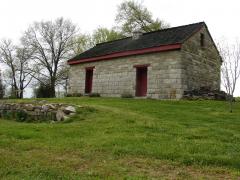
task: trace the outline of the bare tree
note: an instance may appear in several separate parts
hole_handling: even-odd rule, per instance
[[[237,83],[240,76],[240,45],[238,41],[237,43],[231,46],[227,45],[223,46],[219,45],[220,53],[221,55],[223,60],[221,72],[222,74],[222,83],[225,89],[229,96],[228,98],[230,106],[230,112],[234,111],[233,110],[234,93],[236,88]]]
[[[3,83],[1,69],[0,71],[0,99],[2,99],[4,97],[5,93],[5,87]]]
[[[23,98],[23,91],[31,82],[34,75],[34,72],[32,72],[31,67],[31,62],[32,56],[34,52],[33,50],[28,48],[29,47],[24,46],[22,47],[18,47],[17,50],[17,65],[18,79],[19,93],[19,97],[22,98]]]
[[[63,18],[57,18],[54,22],[50,21],[37,22],[30,26],[28,30],[26,31],[24,36],[22,40],[26,45],[27,43],[29,47],[35,51],[33,57],[34,61],[34,65],[32,70],[36,73],[34,77],[36,79],[40,82],[49,85],[49,89],[51,97],[55,97],[55,87],[59,80],[61,76],[59,73],[65,68],[66,60],[71,58],[73,55],[73,48],[72,48],[74,40],[73,40],[77,32],[77,28],[72,22],[68,20],[64,20]]]
[[[7,71],[7,76],[10,80],[9,85],[10,83],[12,95],[16,97],[17,98],[23,98],[23,93],[24,89],[28,86],[32,79],[31,74],[32,76],[32,72],[30,70],[30,60],[32,56],[33,52],[29,50],[26,46],[18,47],[14,45],[13,44],[11,40],[3,40],[0,45],[0,61],[4,64],[5,64],[7,68],[6,73]]]
[[[9,77],[11,80],[11,84],[12,92],[14,92],[15,93],[14,96],[16,96],[18,99],[18,94],[16,94],[16,93],[18,90],[17,82],[16,77],[16,73],[17,69],[16,64],[16,48],[13,44],[11,40],[2,40],[0,47],[0,61],[4,64],[9,68]]]

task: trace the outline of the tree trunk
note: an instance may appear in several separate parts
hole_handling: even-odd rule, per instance
[[[49,91],[50,91],[49,96],[53,98],[56,97],[55,88],[55,82],[56,81],[52,80],[50,85],[49,88],[50,88]]]
[[[14,86],[12,86],[11,92],[11,96],[18,99],[19,97],[19,95],[18,88]]]
[[[230,106],[230,113],[234,112],[233,111],[233,95],[232,97],[231,95],[229,104]]]
[[[23,99],[23,89],[20,89],[19,96],[20,99]]]

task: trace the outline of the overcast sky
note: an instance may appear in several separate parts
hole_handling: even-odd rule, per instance
[[[86,33],[90,33],[99,26],[111,28],[114,24],[114,20],[117,9],[117,5],[124,1],[122,0],[45,0],[1,0],[0,7],[0,39],[5,38],[10,38],[17,42],[22,33],[27,29],[27,27],[35,21],[48,20],[53,20],[58,17],[62,17],[70,19],[80,27],[81,32]],[[240,39],[240,25],[239,21],[240,13],[239,6],[240,8],[240,0],[211,0],[203,0],[199,1],[189,0],[144,0],[143,3],[153,14],[155,18],[159,18],[167,22],[172,26],[183,25],[203,21],[205,21],[214,39],[217,40],[224,38],[229,41],[233,41],[237,38]],[[240,96],[240,88],[238,88],[236,94]]]

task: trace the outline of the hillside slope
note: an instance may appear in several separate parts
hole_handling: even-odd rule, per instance
[[[114,179],[165,178],[169,179],[216,178],[236,178],[240,176],[240,103],[236,103],[233,114],[228,112],[228,107],[225,102],[211,101],[165,101],[110,98],[83,98],[48,99],[48,101],[83,105],[88,107],[78,111],[80,114],[67,122],[54,124],[46,123],[21,123],[9,120],[0,120],[0,179],[100,179],[108,177]]]

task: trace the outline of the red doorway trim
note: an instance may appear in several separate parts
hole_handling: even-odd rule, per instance
[[[132,50],[120,52],[109,54],[106,55],[89,58],[78,60],[68,61],[68,64],[71,65],[83,63],[88,62],[98,61],[103,60],[107,60],[115,58],[128,56],[133,55],[137,55],[150,53],[166,51],[172,50],[176,50],[181,49],[181,44],[173,44],[171,45],[165,45],[157,47],[148,48],[137,50]]]
[[[132,67],[137,68],[141,68],[150,66],[150,64],[142,64],[140,65],[135,65]]]
[[[95,68],[95,66],[90,66],[92,67],[85,67],[86,70],[91,70]]]

